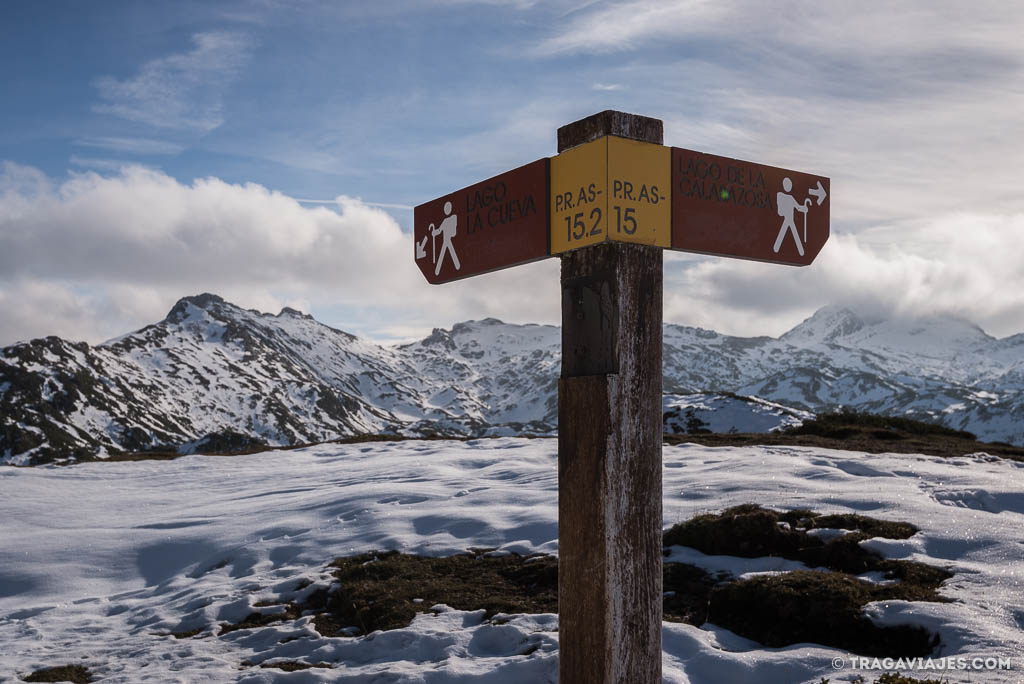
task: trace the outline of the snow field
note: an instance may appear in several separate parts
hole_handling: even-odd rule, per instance
[[[467,442],[418,441],[331,445],[237,457],[189,456],[170,462],[94,463],[64,468],[0,469],[0,682],[15,682],[38,667],[82,663],[102,682],[555,682],[557,674],[557,615],[510,616],[505,624],[483,622],[483,611],[437,610],[419,615],[408,628],[351,638],[322,638],[308,617],[214,637],[215,625],[282,608],[256,603],[295,600],[331,583],[327,565],[334,557],[382,548],[441,556],[480,546],[524,553],[557,553],[557,441],[504,438]],[[864,544],[888,556],[950,567],[956,574],[940,591],[955,601],[944,604],[892,602],[868,606],[879,622],[921,624],[940,633],[943,644],[940,654],[1012,658],[1013,672],[943,673],[951,681],[1020,682],[1024,668],[1024,592],[1023,579],[1024,465],[979,454],[958,459],[900,455],[873,455],[797,447],[719,448],[684,445],[664,448],[664,526],[749,501],[779,509],[806,507],[820,513],[849,512],[914,523],[923,530],[909,540],[868,540]],[[676,684],[708,684],[725,681],[773,683],[851,681],[858,671],[834,671],[831,659],[850,654],[809,644],[769,650],[715,626],[664,623],[664,681]],[[675,546],[669,558],[735,574],[791,570],[803,566],[789,561],[708,556]],[[333,663],[334,668],[293,672],[248,666],[280,660]],[[198,629],[198,636],[178,639],[169,634]]]

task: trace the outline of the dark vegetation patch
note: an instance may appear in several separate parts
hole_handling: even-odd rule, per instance
[[[793,435],[814,435],[842,440],[857,436],[865,432],[874,438],[887,441],[906,439],[911,436],[924,437],[943,437],[973,441],[977,439],[976,435],[967,431],[954,429],[935,423],[925,422],[898,416],[886,416],[850,410],[821,414],[814,419],[786,429],[785,433]]]
[[[910,453],[952,457],[981,452],[1013,460],[1024,461],[1024,447],[1011,445],[1003,442],[979,442],[972,433],[918,420],[849,411],[823,414],[799,426],[772,433],[712,433],[702,427],[702,423],[690,410],[687,434],[666,433],[663,438],[667,444],[695,443],[712,446],[806,446],[878,453]],[[280,446],[270,446],[244,436],[227,431],[206,436],[204,444],[194,453],[216,456],[241,456],[272,451],[285,451],[323,444],[347,444],[392,441],[421,440],[444,440],[467,441],[493,438],[485,436],[439,432],[410,437],[389,433],[360,434],[332,440]],[[85,451],[70,453],[66,465],[88,461],[114,462],[148,460],[172,460],[185,456],[172,448],[161,447],[155,449],[114,454],[106,458],[99,458]],[[535,434],[523,433],[522,438],[536,438]]]
[[[802,562],[811,567],[823,567],[840,572],[860,573],[879,570],[888,572],[898,567],[878,554],[860,547],[859,542],[872,537],[907,539],[919,530],[909,523],[885,521],[854,514],[820,515],[804,509],[781,512],[763,508],[755,504],[743,504],[716,514],[704,514],[675,525],[664,533],[664,544],[686,546],[710,555],[726,555],[750,558],[776,556]],[[846,529],[846,534],[828,540],[808,533],[815,529]]]
[[[90,671],[85,667],[78,665],[65,665],[55,667],[47,668],[36,671],[24,678],[24,682],[70,682],[73,684],[87,684],[93,680]]]
[[[938,637],[917,626],[877,626],[862,613],[863,606],[869,602],[892,598],[903,598],[899,590],[893,591],[893,585],[881,586],[859,580],[849,574],[817,571],[795,571],[777,575],[763,576],[717,585],[711,593],[707,620],[771,648],[782,647],[798,643],[816,643],[867,656],[884,657],[926,657],[939,642]]]
[[[298,661],[280,661],[272,663],[262,663],[259,667],[266,669],[280,669],[286,672],[293,672],[315,668],[330,669],[334,668],[331,664],[323,662],[311,664]]]
[[[251,443],[247,446],[234,449],[217,449],[199,448],[191,454],[180,453],[176,450],[164,448],[115,454],[102,459],[93,454],[79,457],[77,462],[117,462],[151,460],[173,460],[189,455],[220,456],[242,456],[275,451],[290,451],[325,444],[351,444],[415,440],[420,441],[470,441],[484,439],[499,439],[497,437],[438,434],[428,434],[412,437],[388,433],[366,433],[325,441],[273,446],[262,443]],[[519,437],[535,439],[535,435],[524,434]],[[73,465],[75,461],[69,461],[64,465]]]
[[[183,639],[190,638],[196,636],[204,631],[201,627],[196,629],[176,632],[171,632],[170,635],[177,639]]]
[[[127,462],[149,460],[173,460],[186,455],[175,451],[154,450],[152,451],[144,451],[119,454],[111,454],[105,458],[101,458],[94,455],[87,458],[79,459],[79,462]],[[74,463],[68,463],[67,465],[74,465]]]
[[[918,531],[911,523],[879,520],[855,514],[820,515],[806,509],[778,512],[749,503],[714,514],[701,515],[665,531],[665,544],[688,546],[706,554],[748,557],[784,557],[817,569],[757,576],[739,581],[725,574],[713,576],[697,566],[666,561],[663,567],[665,620],[700,626],[709,621],[772,648],[810,641],[873,657],[915,657],[928,655],[938,643],[938,637],[916,626],[877,626],[862,613],[866,603],[885,600],[944,601],[937,588],[952,575],[943,569],[915,562],[886,559],[858,544],[871,536],[905,540]],[[302,603],[285,604],[285,611],[272,615],[253,613],[238,625],[222,625],[221,634],[312,614],[318,632],[327,637],[362,634],[408,626],[416,615],[440,603],[459,610],[485,610],[484,619],[494,619],[495,614],[554,613],[558,611],[558,562],[554,556],[491,555],[479,548],[472,553],[440,558],[408,555],[396,551],[368,553],[336,560],[331,564],[337,584],[329,590],[319,590]],[[820,537],[808,533],[815,529],[844,529],[850,533],[837,537]],[[854,576],[874,571],[893,582],[871,583]]]
[[[853,514],[820,515],[806,509],[778,512],[748,503],[716,514],[704,514],[670,528],[664,535],[665,545],[689,546],[706,554],[746,557],[779,557],[801,562],[811,568],[826,568],[834,572],[814,570],[792,572],[717,583],[708,594],[707,620],[772,648],[805,642],[818,643],[869,656],[909,657],[926,656],[937,644],[937,637],[916,626],[877,627],[862,612],[868,602],[888,600],[944,601],[937,591],[942,582],[952,576],[948,571],[916,562],[887,559],[860,546],[859,541],[872,537],[907,539],[918,531],[909,523],[884,521]],[[827,540],[808,533],[814,529],[842,529],[850,532]],[[877,571],[893,583],[879,584],[857,579],[855,575]]]
[[[1024,448],[1001,442],[979,442],[972,433],[903,417],[886,416],[851,411],[824,414],[784,431],[769,433],[717,433],[665,434],[665,442],[671,444],[696,443],[708,446],[805,446],[877,453],[914,453],[948,457],[956,457],[972,453],[983,452],[1011,460],[1024,461]]]
[[[684,623],[699,627],[707,621],[710,596],[715,584],[731,579],[727,574],[713,576],[702,569],[689,564],[665,562],[663,566],[663,620]]]
[[[273,613],[252,612],[239,623],[221,623],[219,632],[220,636],[242,629],[252,629],[283,621],[293,621],[299,618],[305,611],[310,610],[314,611],[323,610],[327,602],[327,593],[323,590],[319,590],[310,595],[302,604],[291,602],[280,604],[267,601],[257,603],[257,607],[283,606],[284,610]]]
[[[408,626],[415,615],[440,602],[459,610],[485,610],[485,620],[498,613],[557,613],[557,558],[543,555],[534,556],[469,554],[438,558],[412,556],[393,551],[337,559],[331,564],[339,586],[328,599],[326,620],[317,619],[317,629],[323,634],[321,627],[336,634],[341,627],[358,627],[362,633]]]

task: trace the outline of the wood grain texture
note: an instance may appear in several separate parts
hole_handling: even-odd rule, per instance
[[[571,148],[607,135],[611,135],[650,143],[663,144],[663,121],[654,118],[612,110],[606,110],[560,127],[557,132],[557,148],[559,153]]]
[[[562,255],[563,313],[563,354],[584,347],[583,358],[564,363],[559,386],[559,539],[560,680],[561,684],[650,684],[661,681],[662,551],[661,403],[662,381],[662,252],[658,248],[620,243],[604,243]],[[580,291],[582,284],[594,294],[589,303],[576,305],[571,293]],[[615,372],[591,372],[607,365],[606,354],[612,353]]]

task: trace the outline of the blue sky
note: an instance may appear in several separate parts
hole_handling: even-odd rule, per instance
[[[666,256],[665,320],[739,334],[779,334],[825,304],[845,304],[875,314],[951,313],[968,317],[998,336],[1024,331],[1024,199],[1020,178],[1024,157],[1020,120],[1024,107],[1024,9],[1006,2],[750,2],[682,0],[570,1],[317,2],[293,0],[206,2],[41,1],[0,3],[0,345],[49,333],[96,342],[160,319],[179,297],[209,290],[245,306],[271,311],[294,305],[337,327],[378,339],[408,339],[460,320],[492,316],[512,321],[555,323],[560,318],[556,259],[442,286],[427,287],[411,259],[411,206],[541,157],[554,155],[557,126],[610,107],[664,119],[666,144],[827,175],[832,181],[832,238],[814,266],[798,269],[682,254]]]

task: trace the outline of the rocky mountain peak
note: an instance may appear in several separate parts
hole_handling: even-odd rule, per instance
[[[299,318],[309,320],[314,320],[312,316],[290,307],[287,306],[282,308],[280,312],[277,316],[278,318],[283,317],[288,317]]]
[[[450,350],[455,350],[457,346],[453,340],[449,332],[441,328],[433,328],[431,335],[421,341],[419,345],[425,347],[438,347]]]
[[[450,331],[452,336],[468,334],[485,327],[503,326],[505,323],[497,318],[490,317],[479,320],[473,320],[455,323]]]
[[[815,312],[812,316],[781,336],[781,340],[792,343],[833,342],[864,329],[867,324],[863,318],[848,308],[840,306],[826,306]]]
[[[181,322],[187,315],[189,305],[202,309],[209,309],[216,305],[223,305],[227,304],[223,298],[217,295],[209,293],[202,293],[202,294],[184,297],[177,301],[165,318],[167,322]]]

